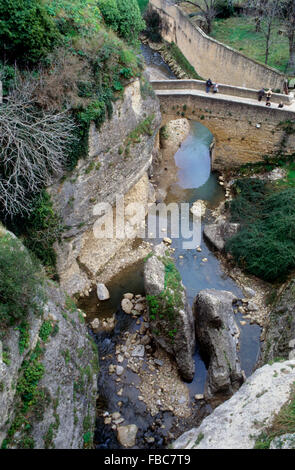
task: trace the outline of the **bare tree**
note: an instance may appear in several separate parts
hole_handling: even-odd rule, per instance
[[[71,144],[74,140],[73,133],[75,125],[67,111],[57,113],[47,112],[36,106],[33,97],[36,85],[36,81],[28,79],[24,81],[17,79],[11,93],[0,107],[0,209],[8,215],[24,214],[30,212],[30,199],[46,185],[50,184],[54,178],[62,174]]]
[[[187,3],[192,5],[199,9],[206,22],[206,33],[210,34],[212,30],[212,24],[217,14],[217,0],[203,0],[202,2],[197,0],[175,0],[175,3],[178,4],[183,3]]]
[[[264,3],[264,7],[261,18],[262,18],[261,27],[261,31],[265,38],[265,64],[267,64],[270,50],[270,48],[274,40],[274,36],[272,36],[273,30],[278,18],[281,5],[281,0],[269,0]]]
[[[284,23],[284,27],[283,32],[287,37],[289,42],[289,59],[286,72],[291,75],[295,75],[295,0],[282,0],[281,5],[281,18]]]

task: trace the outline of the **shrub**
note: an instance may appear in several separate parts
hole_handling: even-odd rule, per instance
[[[69,150],[69,146],[73,140],[74,123],[68,113],[64,112],[56,113],[43,111],[33,104],[34,86],[34,81],[30,79],[23,81],[19,79],[13,91],[0,108],[0,211],[7,215],[24,214],[30,212],[30,203],[32,194],[38,193],[44,186],[49,184],[58,176],[62,174]]]
[[[101,15],[96,0],[45,0],[47,11],[51,16],[53,16],[61,33],[66,36],[71,37],[78,35],[83,35],[90,36],[95,34],[99,30],[101,21]]]
[[[226,250],[230,251],[240,266],[250,273],[270,282],[285,278],[289,271],[295,267],[295,192],[294,188],[280,189],[275,189],[273,185],[268,185],[263,181],[252,179],[247,179],[236,182],[237,197],[231,203],[230,209],[233,221],[241,223],[241,230],[226,243]]]
[[[99,0],[98,4],[103,16],[105,23],[118,33],[120,37],[131,43],[137,40],[140,32],[144,29],[145,25],[141,15],[137,0],[124,0],[124,2],[120,0]]]
[[[25,320],[29,312],[39,313],[40,308],[39,306],[44,299],[44,295],[42,287],[42,281],[43,277],[40,266],[33,256],[31,256],[18,240],[13,238],[8,234],[0,237],[0,327],[6,327],[12,325],[21,320]]]
[[[17,60],[24,64],[29,63],[36,63],[50,51],[51,51],[57,42],[59,37],[58,31],[53,21],[48,14],[43,4],[40,0],[0,0],[0,29],[1,57],[10,62]]]

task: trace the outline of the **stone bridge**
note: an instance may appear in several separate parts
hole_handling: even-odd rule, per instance
[[[212,154],[212,169],[223,169],[261,160],[263,155],[269,154],[280,147],[285,132],[282,128],[282,123],[289,121],[295,121],[295,102],[292,95],[272,94],[271,107],[266,107],[265,100],[258,102],[257,95],[257,90],[227,85],[219,85],[219,93],[205,92],[205,82],[197,80],[162,80],[160,81],[152,81],[153,88],[160,101],[162,116],[162,126],[170,121],[183,117],[200,122],[210,130],[214,137],[214,146]],[[288,135],[284,152],[295,152],[295,134]],[[283,108],[277,108],[280,101],[284,104]]]

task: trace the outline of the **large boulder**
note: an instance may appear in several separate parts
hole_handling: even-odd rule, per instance
[[[291,361],[279,362],[270,365],[266,365],[256,370],[230,399],[216,408],[209,416],[205,418],[198,428],[194,428],[180,436],[171,446],[175,449],[249,449],[254,448],[257,438],[263,433],[267,432],[267,428],[272,424],[274,417],[280,410],[283,405],[289,401],[292,385],[295,380],[295,360]],[[278,448],[277,440],[272,444],[272,448]],[[292,440],[288,439],[289,446]]]
[[[261,361],[263,363],[273,360],[278,357],[286,359],[290,359],[294,357],[295,341],[295,311],[294,307],[295,301],[295,279],[290,280],[278,292],[272,306],[266,330],[265,339],[262,350]]]
[[[205,224],[204,229],[204,235],[207,240],[219,251],[223,251],[227,240],[237,233],[241,225],[237,223],[232,223],[222,220],[220,220],[213,224]]]
[[[144,271],[144,277],[145,289],[147,296],[149,317],[151,329],[154,339],[162,348],[175,357],[180,374],[185,380],[190,381],[193,379],[195,367],[193,357],[192,357],[195,347],[195,331],[193,314],[186,297],[186,291],[183,285],[179,274],[170,255],[169,250],[165,244],[161,243],[155,247],[153,253],[146,261]]]
[[[240,386],[244,380],[244,375],[241,369],[239,357],[237,350],[238,346],[239,330],[235,321],[232,304],[236,297],[230,292],[212,289],[201,290],[197,296],[193,306],[196,322],[196,337],[199,342],[201,351],[208,360],[209,364],[207,377],[205,387],[205,397],[211,401],[215,405],[223,401],[232,395]]]

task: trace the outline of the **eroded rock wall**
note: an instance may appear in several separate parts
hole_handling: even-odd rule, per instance
[[[114,207],[116,200],[116,196],[125,195],[125,206],[130,203],[139,203],[146,204],[154,198],[153,190],[148,178],[148,170],[151,164],[155,140],[161,119],[158,101],[151,90],[143,92],[138,78],[125,88],[123,99],[117,101],[113,106],[113,116],[103,124],[99,131],[92,124],[89,137],[89,154],[87,159],[81,159],[77,166],[66,180],[56,184],[49,189],[57,211],[61,216],[66,229],[61,242],[55,246],[58,257],[57,267],[61,285],[69,294],[88,293],[92,285],[100,281],[99,275],[102,269],[121,247],[130,242],[127,238],[107,238],[96,238],[93,229],[103,215],[97,209],[99,203],[107,203]]]

